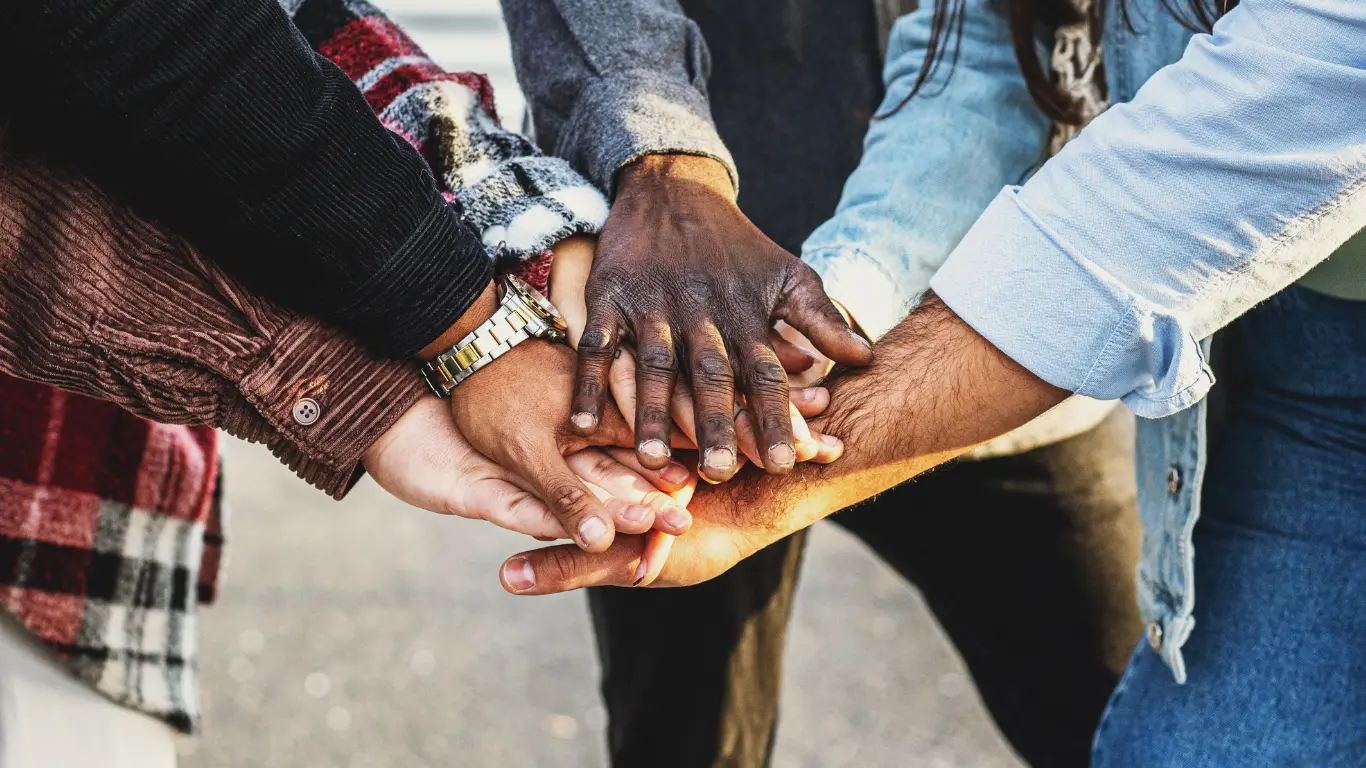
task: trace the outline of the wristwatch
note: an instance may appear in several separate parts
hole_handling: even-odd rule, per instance
[[[422,375],[433,392],[440,397],[448,397],[452,390],[471,375],[527,339],[541,339],[554,342],[566,341],[566,324],[557,309],[542,295],[519,278],[508,274],[504,283],[504,293],[499,307],[492,316],[450,349],[421,367]]]

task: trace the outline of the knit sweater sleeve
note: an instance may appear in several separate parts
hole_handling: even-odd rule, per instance
[[[498,268],[508,270],[535,258],[566,236],[599,233],[608,211],[605,196],[561,158],[544,156],[531,140],[502,126],[496,112],[492,88],[483,75],[448,72],[438,65],[397,25],[374,6],[360,0],[280,0],[298,28],[315,50],[335,63],[352,80],[385,126],[415,147],[429,163],[441,192],[479,235],[488,252],[500,254]]]
[[[447,329],[485,287],[493,271],[480,239],[443,199],[423,158],[404,140],[385,129],[346,74],[309,45],[275,0],[33,0],[0,5],[0,27],[7,31],[0,62],[16,77],[7,78],[5,106],[13,111],[12,128],[74,160],[103,185],[147,214],[166,222],[247,283],[292,308],[312,313],[391,357],[408,357]]]

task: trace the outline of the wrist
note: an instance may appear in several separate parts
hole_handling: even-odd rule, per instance
[[[430,361],[457,344],[466,336],[485,321],[489,319],[498,308],[499,300],[496,283],[490,282],[468,310],[449,328],[440,336],[425,347],[417,354],[422,361]]]
[[[585,289],[593,263],[595,239],[587,236],[575,236],[564,240],[553,247],[554,254],[548,286],[549,298],[564,318],[571,347],[576,347],[587,320]]]
[[[678,154],[656,154],[643,156],[623,166],[618,172],[616,189],[618,199],[644,193],[654,192],[672,184],[682,183],[702,186],[734,202],[737,192],[729,172],[723,163],[709,157]]]

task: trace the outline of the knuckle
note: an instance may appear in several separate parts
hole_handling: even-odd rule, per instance
[[[607,330],[599,328],[588,329],[581,337],[578,349],[580,356],[593,359],[609,358],[616,345],[614,336]]]
[[[761,359],[752,363],[748,368],[747,383],[752,390],[758,390],[768,392],[782,392],[786,390],[788,382],[785,372],[782,367],[776,360]]]
[[[643,407],[639,411],[639,423],[641,427],[656,428],[669,425],[672,420],[668,409],[657,404],[653,404]]]
[[[545,550],[546,554],[545,566],[550,573],[554,581],[562,583],[572,581],[577,573],[577,557],[569,548],[557,547]]]
[[[623,365],[615,365],[611,368],[610,375],[610,382],[618,386],[634,383],[636,372],[633,366]]]
[[[628,289],[634,282],[634,270],[621,266],[613,266],[608,264],[611,260],[599,259],[590,273],[587,289],[594,297],[614,295]]]
[[[786,410],[771,410],[763,413],[759,419],[762,431],[767,434],[777,432],[787,432],[791,431],[791,422]]]
[[[605,453],[598,451],[588,468],[588,472],[592,478],[604,480],[615,476],[620,465],[615,460]]]
[[[726,442],[733,439],[734,423],[732,415],[723,411],[705,414],[698,422],[699,431],[705,436],[704,441],[711,443]]]
[[[698,354],[693,366],[693,377],[694,381],[704,386],[718,387],[723,386],[729,386],[733,384],[733,372],[729,361],[721,354],[714,352]]]
[[[525,466],[537,463],[546,449],[543,439],[538,435],[522,430],[517,430],[507,437],[507,450],[510,456],[514,458],[518,464]]]
[[[824,296],[823,284],[817,272],[809,265],[798,259],[794,259],[790,267],[793,271],[792,276],[798,290],[808,291],[813,290]]]
[[[551,489],[550,493],[557,507],[573,515],[577,515],[582,512],[587,503],[588,493],[581,485],[565,481]]]
[[[695,274],[690,274],[681,279],[678,283],[677,292],[679,297],[686,306],[693,308],[710,308],[714,303],[714,292],[712,282],[705,275]]]
[[[652,344],[640,349],[637,354],[638,368],[641,373],[654,376],[671,375],[677,370],[677,357],[670,347],[658,344]]]
[[[600,382],[596,378],[590,377],[586,377],[579,380],[577,387],[577,393],[579,397],[584,398],[585,402],[578,404],[587,407],[595,407],[597,398],[602,394],[602,387]]]

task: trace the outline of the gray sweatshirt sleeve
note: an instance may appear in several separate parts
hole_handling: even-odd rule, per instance
[[[700,31],[674,0],[501,0],[511,39],[517,75],[527,97],[537,140],[546,151],[564,158],[609,193],[618,168],[646,154],[690,154],[714,158],[726,166],[734,182],[737,178],[734,162],[712,123],[706,88],[710,62]]]

